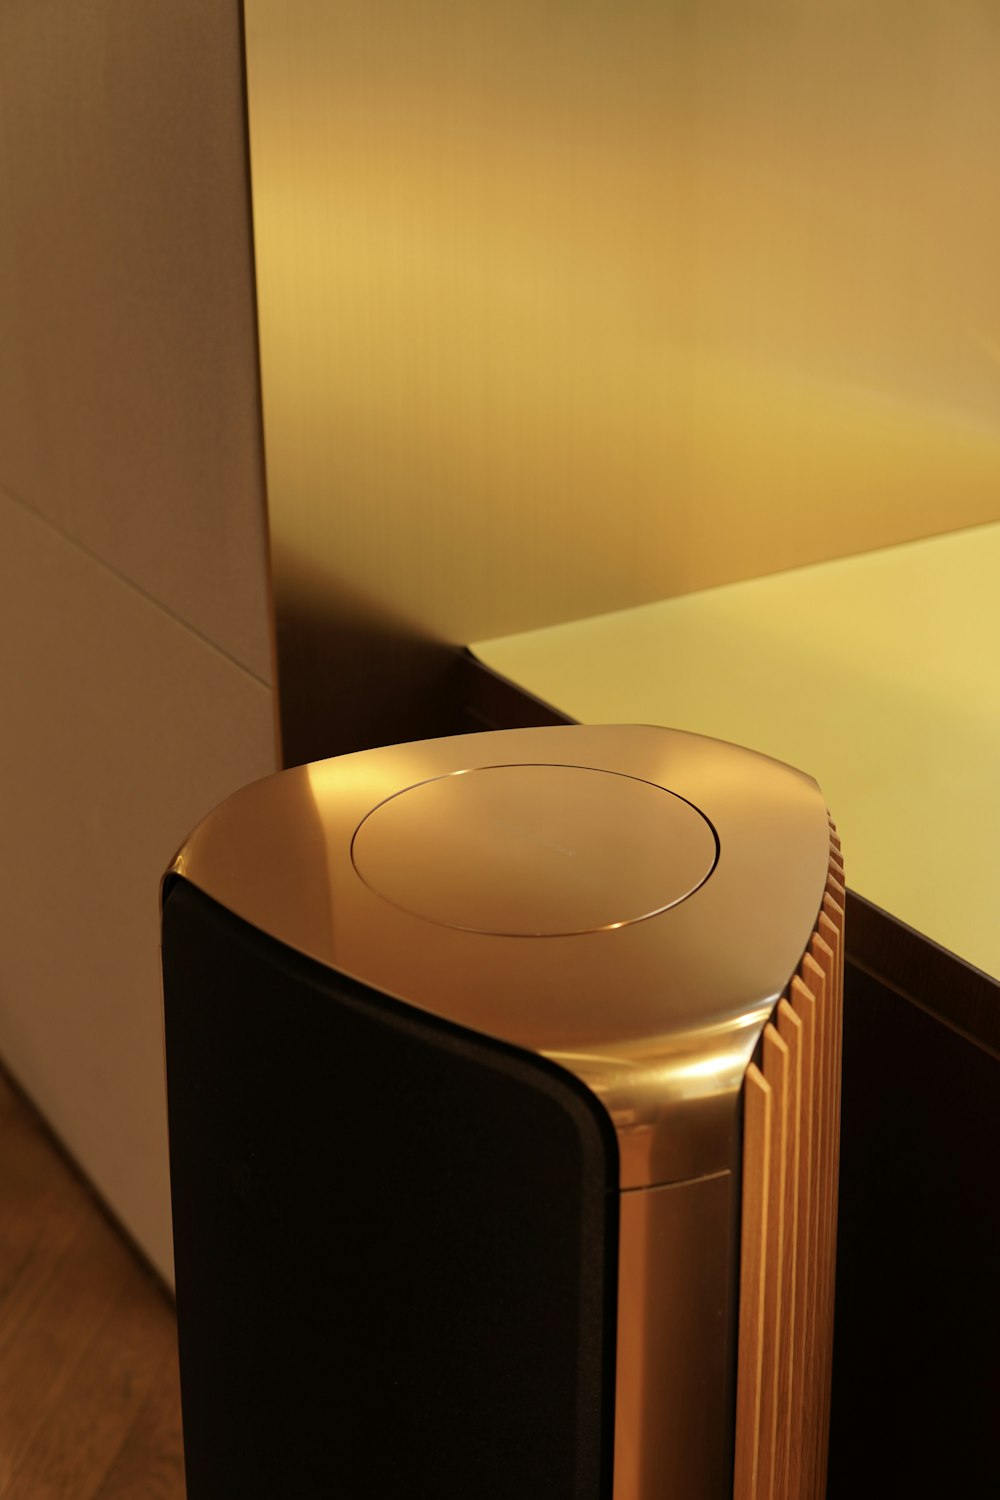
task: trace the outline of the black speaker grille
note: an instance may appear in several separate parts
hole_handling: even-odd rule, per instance
[[[610,1494],[617,1222],[617,1153],[611,1125],[595,1100],[562,1070],[387,999],[262,935],[182,880],[174,881],[165,902],[163,960],[177,1287],[189,1500],[420,1500],[600,1500]]]

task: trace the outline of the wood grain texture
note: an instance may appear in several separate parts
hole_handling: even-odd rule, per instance
[[[112,1224],[5,1077],[0,1072],[0,1500],[184,1500],[174,1311],[163,1289]]]

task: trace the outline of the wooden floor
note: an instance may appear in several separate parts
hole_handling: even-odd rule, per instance
[[[120,1236],[0,1072],[0,1500],[182,1500],[184,1492],[174,1311],[162,1288]]]

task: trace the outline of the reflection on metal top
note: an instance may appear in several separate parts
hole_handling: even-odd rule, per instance
[[[676,1180],[730,1167],[741,1079],[768,1015],[801,958],[822,901],[829,851],[826,807],[814,780],[776,761],[717,741],[654,727],[565,726],[462,736],[364,752],[287,771],[242,789],[204,820],[177,856],[171,869],[259,929],[305,955],[426,1012],[539,1054],[570,1070],[603,1101],[617,1129],[623,1189]]]

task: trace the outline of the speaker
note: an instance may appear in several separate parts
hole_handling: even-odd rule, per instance
[[[165,1025],[182,1398],[189,1500],[633,1500],[812,1497],[824,1493],[834,1271],[844,890],[838,841],[816,782],[770,758],[709,739],[650,726],[565,726],[468,735],[364,752],[283,772],[241,790],[203,821],[176,857],[162,891]]]

